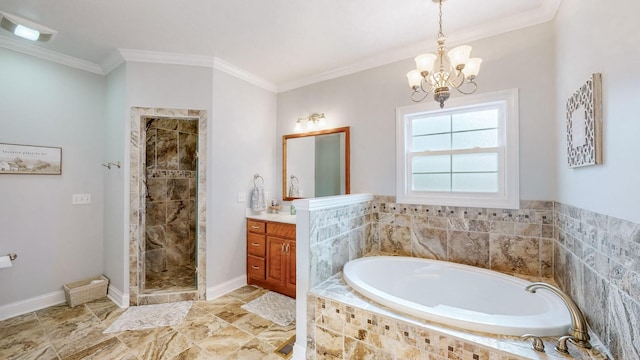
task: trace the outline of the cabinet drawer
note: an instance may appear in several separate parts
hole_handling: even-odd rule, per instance
[[[247,271],[248,277],[259,280],[265,280],[265,262],[264,258],[260,258],[253,256],[247,256]]]
[[[256,233],[260,233],[265,234],[266,224],[263,222],[247,219],[247,231],[250,232]]]
[[[247,233],[247,254],[256,256],[261,257],[265,257],[265,236],[261,234],[251,233]]]
[[[270,235],[274,235],[285,238],[290,239],[295,239],[296,235],[296,225],[290,224],[279,223],[269,222],[267,225],[267,233]]]

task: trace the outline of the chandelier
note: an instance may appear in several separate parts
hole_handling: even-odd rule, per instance
[[[471,46],[463,45],[451,49],[448,53],[445,44],[446,38],[442,30],[442,0],[432,0],[439,3],[439,30],[437,40],[437,54],[423,54],[415,57],[416,69],[407,73],[408,84],[413,90],[411,97],[414,102],[421,102],[433,91],[434,100],[443,108],[445,102],[450,96],[450,89],[454,88],[463,94],[472,94],[477,90],[477,84],[473,81],[478,74],[482,58],[470,58]]]

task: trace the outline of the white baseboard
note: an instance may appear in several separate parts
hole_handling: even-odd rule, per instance
[[[295,342],[293,351],[292,360],[305,360],[306,358],[306,346],[302,346],[298,344],[298,341]]]
[[[206,293],[206,300],[212,300],[224,295],[243,286],[247,285],[246,279],[246,275],[243,275],[213,287],[207,288]]]
[[[114,302],[117,306],[121,308],[125,308],[129,307],[129,294],[123,294],[116,288],[109,284],[107,297]]]
[[[67,302],[66,301],[65,295],[63,290],[57,291],[42,295],[15,302],[0,306],[0,321],[42,309],[51,306]]]

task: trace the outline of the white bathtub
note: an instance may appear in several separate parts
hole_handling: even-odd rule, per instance
[[[540,336],[555,336],[566,335],[571,324],[570,315],[563,301],[555,295],[541,288],[535,293],[526,292],[525,288],[530,282],[493,271],[449,262],[406,257],[379,256],[362,258],[350,261],[344,267],[344,278],[352,288],[369,298],[383,305],[423,319],[469,330],[495,334],[520,336],[526,334],[534,334]]]

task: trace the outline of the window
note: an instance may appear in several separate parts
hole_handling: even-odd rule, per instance
[[[440,109],[438,103],[434,102],[397,108],[397,201],[403,203],[480,207],[519,208],[518,99],[517,89],[490,93],[448,99],[445,109]]]

